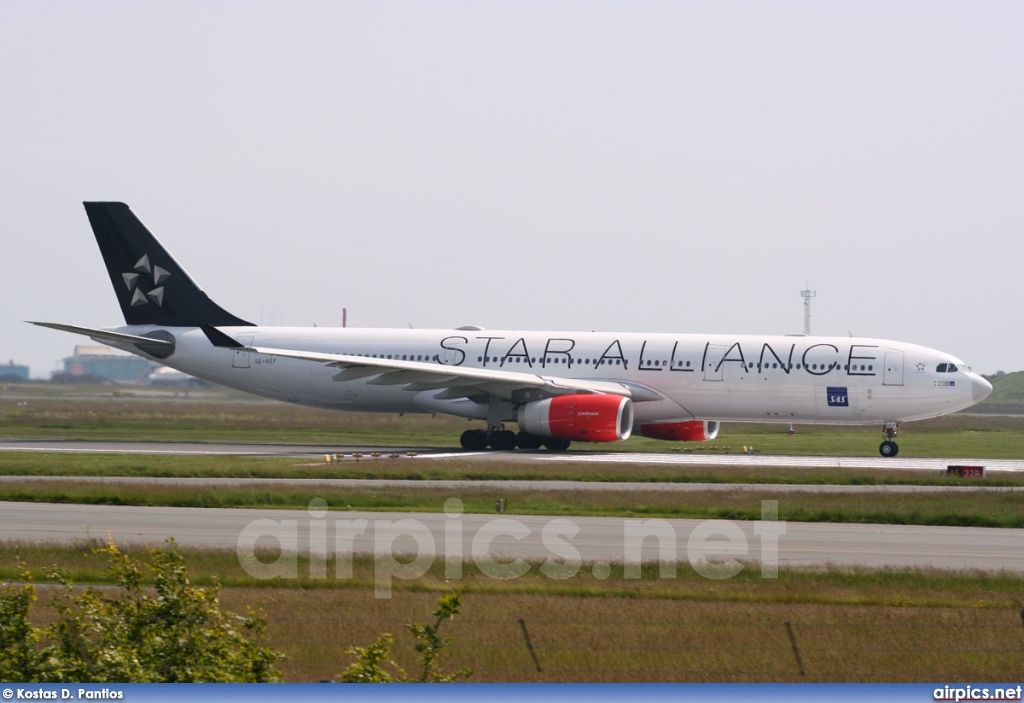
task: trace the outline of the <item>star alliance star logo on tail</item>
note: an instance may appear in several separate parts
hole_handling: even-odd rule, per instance
[[[135,265],[133,271],[122,274],[125,283],[132,296],[130,304],[134,307],[147,304],[152,301],[158,306],[162,306],[164,291],[163,283],[172,275],[160,266],[151,266],[148,255],[142,256]],[[148,275],[152,281],[152,286],[149,291],[144,291],[142,285],[145,280],[143,274]]]

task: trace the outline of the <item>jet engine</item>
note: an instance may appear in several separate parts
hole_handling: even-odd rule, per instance
[[[560,396],[524,404],[518,407],[516,420],[522,430],[535,435],[587,442],[611,442],[626,440],[631,434],[634,416],[632,402],[629,398],[608,394],[575,394]]]
[[[639,426],[639,434],[645,437],[664,440],[681,441],[707,441],[715,439],[720,429],[720,423],[716,421],[707,421],[693,420],[680,422],[643,424]]]

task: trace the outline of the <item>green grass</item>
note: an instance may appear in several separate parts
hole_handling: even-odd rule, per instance
[[[470,559],[464,562],[460,579],[447,576],[445,564],[438,559],[423,576],[410,580],[394,579],[391,587],[397,591],[432,592],[457,589],[465,593],[544,594],[585,598],[628,597],[674,601],[687,600],[740,603],[892,606],[926,608],[1024,608],[1024,575],[1015,573],[917,569],[904,570],[825,567],[817,570],[780,568],[776,578],[763,578],[757,565],[748,565],[732,579],[715,580],[702,577],[684,561],[679,564],[674,577],[662,578],[657,562],[642,565],[640,578],[626,578],[621,564],[611,564],[608,576],[598,580],[587,563],[569,578],[555,580],[544,575],[540,563],[532,563],[524,576],[506,580],[493,578],[480,571]],[[327,560],[325,577],[312,577],[308,555],[298,555],[296,578],[265,580],[250,575],[241,565],[234,550],[182,547],[191,577],[199,584],[217,583],[233,588],[328,590],[373,588],[376,564],[372,556],[352,556],[352,577],[335,578],[335,558]],[[71,544],[0,542],[0,581],[20,581],[25,567],[30,570],[34,583],[57,583],[48,573],[57,564],[79,584],[109,584],[104,559],[92,551],[105,543],[95,539]],[[143,548],[131,545],[120,547],[123,552],[139,557]],[[273,551],[260,554],[261,561],[271,562],[279,555]]]
[[[913,470],[865,469],[830,467],[780,467],[774,468],[734,466],[572,462],[568,461],[513,462],[486,455],[455,459],[435,459],[416,457],[347,459],[337,463],[282,457],[92,454],[33,452],[0,452],[0,475],[69,477],[84,476],[251,478],[328,479],[475,480],[554,480],[604,482],[737,483],[853,485],[908,485],[953,486],[961,485],[1024,486],[1024,476],[1013,473],[993,474],[981,481],[948,478],[938,472]]]
[[[1024,370],[1011,373],[1004,373],[994,374],[986,377],[993,386],[993,392],[986,400],[974,407],[972,411],[978,413],[997,413],[1024,414]]]
[[[795,492],[763,493],[749,490],[684,492],[650,491],[516,491],[502,487],[445,489],[424,487],[380,488],[276,485],[268,486],[183,486],[85,483],[66,478],[52,482],[6,482],[0,485],[0,501],[121,505],[305,510],[312,498],[323,498],[332,509],[348,511],[442,512],[445,499],[456,497],[462,500],[468,513],[491,513],[496,499],[507,499],[509,514],[761,520],[761,499],[778,500],[780,519],[789,521],[1024,528],[1024,513],[1020,512],[1021,492],[981,492],[903,493],[877,492],[846,494]]]

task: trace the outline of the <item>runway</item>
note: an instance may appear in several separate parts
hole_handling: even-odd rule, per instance
[[[949,465],[985,466],[986,472],[1024,472],[1024,460],[961,458],[903,458],[819,456],[781,455],[710,454],[698,453],[688,454],[664,454],[658,453],[640,454],[584,452],[573,456],[549,454],[541,458],[548,461],[579,461],[599,463],[623,463],[685,465],[741,466],[775,468],[790,467],[817,468],[858,468],[931,471],[944,472]]]
[[[932,568],[1024,572],[1024,530],[1016,529],[798,523],[751,521],[651,520],[587,517],[508,516],[430,513],[393,513],[75,505],[71,504],[0,503],[0,532],[6,540],[67,543],[92,538],[106,539],[108,533],[121,544],[159,544],[172,535],[181,545],[245,551],[255,545],[272,549],[282,542],[290,552],[308,553],[310,534],[329,535],[323,549],[348,551],[346,538],[335,544],[335,536],[351,538],[354,553],[423,554],[491,558],[502,562],[516,557],[535,562],[551,559],[588,564],[659,559],[658,545],[668,549],[659,558],[685,564],[702,556],[712,562],[730,558],[746,562],[764,562],[793,567],[820,568],[827,565],[884,568]],[[366,520],[363,532],[352,538],[352,527]]]
[[[397,453],[400,460],[472,459],[483,457],[496,461],[533,462],[577,462],[649,464],[680,466],[732,466],[758,468],[862,468],[895,470],[944,471],[948,465],[984,466],[987,472],[1024,472],[1024,460],[1010,459],[883,457],[875,456],[852,457],[744,454],[736,453],[686,452],[645,453],[623,452],[573,451],[558,453],[544,451],[474,452],[446,449],[407,447],[345,447],[334,445],[304,445],[152,442],[131,442],[11,439],[0,439],[0,451],[135,454],[148,455],[251,456],[287,456],[320,460],[327,454],[343,453],[347,456],[341,461],[354,462],[353,451],[364,455],[359,461],[371,461],[370,452],[381,452],[381,460],[391,461],[389,454]],[[416,452],[416,457],[406,456],[409,451]]]

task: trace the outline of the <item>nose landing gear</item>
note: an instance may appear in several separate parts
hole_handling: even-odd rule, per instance
[[[896,422],[887,422],[884,429],[886,439],[881,444],[879,448],[881,456],[888,458],[895,457],[899,451],[898,444],[893,439],[899,435],[900,423]]]

